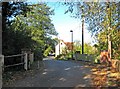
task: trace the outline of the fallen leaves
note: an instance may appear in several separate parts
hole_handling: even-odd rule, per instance
[[[113,86],[120,86],[120,73],[116,72],[112,69],[111,69],[108,71],[106,66],[102,65],[97,65],[93,66],[91,70],[92,74],[92,85],[96,87],[100,87]]]
[[[98,69],[94,68],[90,71],[94,72],[97,71],[97,70]]]
[[[120,73],[116,72],[118,73],[111,73],[109,76],[111,77],[120,78]]]

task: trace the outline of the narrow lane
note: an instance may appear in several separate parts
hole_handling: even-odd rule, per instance
[[[26,78],[22,79],[16,81],[10,85],[7,86],[10,87],[76,87],[80,86],[81,87],[90,86],[91,81],[90,78],[89,74],[91,73],[90,70],[90,68],[84,66],[84,64],[79,61],[78,62],[72,61],[64,61],[56,60],[52,60],[52,58],[48,58],[43,60],[44,65],[42,70],[38,72],[34,75],[25,77]]]

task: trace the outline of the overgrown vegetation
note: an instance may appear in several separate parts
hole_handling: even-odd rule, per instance
[[[67,6],[68,6],[68,11],[67,9],[65,13],[69,13],[68,12],[72,13],[72,16],[78,19],[80,19],[84,18],[86,23],[88,24],[88,29],[96,39],[97,43],[97,48],[99,53],[102,50],[108,50],[108,40],[111,40],[112,42],[112,58],[119,59],[120,57],[120,30],[119,26],[120,22],[118,21],[120,21],[119,8],[120,3],[119,1],[117,2],[108,2],[110,1],[106,2],[83,2],[77,1],[79,2],[74,2],[70,1],[72,2],[68,2],[62,3]],[[108,39],[108,35],[110,35],[110,39]]]
[[[82,46],[81,43],[79,41],[75,41],[73,46],[73,50],[72,49],[68,49],[68,47],[66,47],[62,49],[62,54],[59,55],[56,57],[56,59],[60,59],[60,60],[68,60],[72,58],[72,53],[75,60],[75,53],[76,53],[76,51],[78,51],[80,55],[82,50]],[[96,54],[99,51],[97,50],[98,49],[91,45],[90,43],[86,43],[84,44],[84,54],[92,55],[92,54],[96,54],[96,57],[98,54]],[[71,45],[72,46],[72,45]],[[73,52],[72,51],[73,51]]]
[[[54,52],[55,40],[53,40],[51,36],[54,35],[56,36],[58,34],[55,29],[54,26],[51,21],[50,15],[54,15],[54,10],[52,10],[44,3],[40,3],[34,4],[23,2],[15,2],[9,1],[11,2],[2,2],[2,26],[3,34],[2,45],[3,55],[21,54],[21,49],[26,48],[30,49],[34,52],[35,56],[35,60],[36,59],[42,60],[43,54],[47,52],[48,55],[48,50],[51,46],[51,48]],[[51,43],[48,43],[49,42]]]

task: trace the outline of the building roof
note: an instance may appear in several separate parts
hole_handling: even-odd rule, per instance
[[[61,41],[65,44],[68,50],[72,50],[72,43],[74,42],[64,42],[63,40],[59,40]]]

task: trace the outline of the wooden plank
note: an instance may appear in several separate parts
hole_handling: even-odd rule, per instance
[[[19,54],[17,55],[5,56],[5,58],[13,57],[24,56],[26,54]]]
[[[14,66],[26,64],[23,62],[21,63],[10,65],[4,66],[5,68]]]

